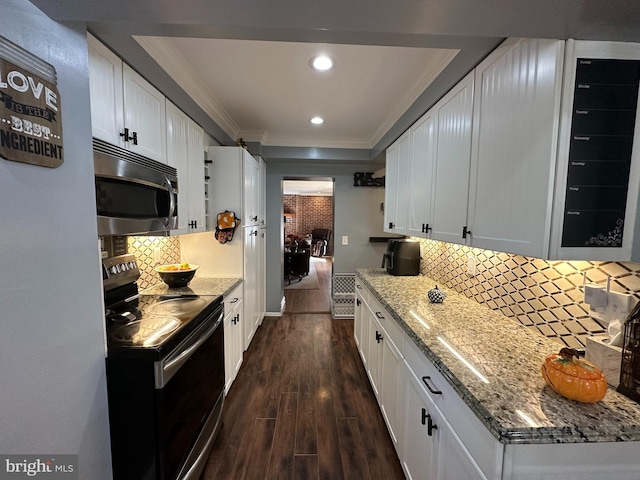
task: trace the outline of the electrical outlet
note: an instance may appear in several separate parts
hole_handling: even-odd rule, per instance
[[[348,236],[342,236],[341,241],[341,243],[343,246],[347,246],[349,244],[349,240]]]
[[[469,276],[475,276],[476,274],[476,258],[472,255],[468,255],[467,258],[467,272]]]
[[[608,302],[605,317],[606,322],[616,319],[624,321],[634,307],[633,297],[631,295],[617,292],[610,291],[608,294]]]

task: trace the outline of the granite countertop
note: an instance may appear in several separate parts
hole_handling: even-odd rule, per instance
[[[186,287],[175,288],[171,288],[163,282],[157,284],[144,290],[140,291],[140,295],[166,295],[164,294],[175,295],[185,294],[198,295],[225,296],[229,295],[234,288],[242,283],[242,278],[236,278],[200,277],[196,275],[189,283]]]
[[[431,304],[426,293],[438,283],[425,276],[402,277],[389,275],[382,269],[358,269],[355,274],[373,293],[377,299],[445,378],[491,433],[502,443],[563,443],[640,441],[640,405],[610,388],[603,400],[594,404],[585,404],[566,399],[546,386],[540,370],[545,356],[561,349],[559,343],[527,328],[513,320],[456,292],[446,289],[447,296],[443,304]],[[444,340],[483,375],[488,382],[484,382],[449,351],[439,339]],[[411,310],[431,328],[427,328],[411,315]]]

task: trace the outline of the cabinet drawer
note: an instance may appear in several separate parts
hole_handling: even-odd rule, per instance
[[[498,441],[480,421],[470,408],[464,402],[438,370],[425,356],[411,339],[407,338],[405,345],[405,360],[408,366],[420,381],[425,393],[435,403],[462,443],[487,478],[500,478],[500,471],[502,463],[503,446]]]
[[[235,288],[229,294],[224,297],[224,309],[225,315],[229,314],[240,301],[242,301],[243,296],[242,295],[242,284]]]
[[[404,355],[404,333],[396,321],[380,304],[373,296],[372,294],[369,294],[369,308],[381,326],[386,332],[401,354]]]
[[[356,278],[355,285],[355,293],[360,296],[358,297],[368,305],[369,301],[369,295],[370,295],[367,288],[365,287],[363,283]]]

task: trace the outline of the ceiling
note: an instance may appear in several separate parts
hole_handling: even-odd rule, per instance
[[[636,0],[536,0],[419,0],[326,0],[319,2],[312,0],[182,0],[30,0],[55,20],[85,22],[90,30],[205,128],[209,135],[222,144],[233,144],[239,136],[269,162],[308,160],[361,163],[383,160],[384,149],[506,37],[568,38],[640,42],[640,3]],[[337,59],[336,69],[321,75],[308,67],[309,57],[324,51]],[[325,124],[313,127],[307,120],[316,114],[325,117]]]
[[[152,37],[134,37],[141,45],[214,120],[232,138],[242,137],[244,141],[281,146],[371,149],[457,54],[459,50],[385,46],[303,43],[249,40]],[[310,58],[320,54],[327,54],[336,60],[336,65],[331,71],[319,72],[312,70],[309,64]],[[320,115],[326,123],[314,126],[309,120]]]

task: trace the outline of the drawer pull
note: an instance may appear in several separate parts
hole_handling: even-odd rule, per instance
[[[433,422],[431,417],[430,414],[427,414],[427,432],[428,436],[432,436],[433,434],[433,430],[435,430],[437,429],[437,425],[434,423]]]
[[[442,394],[442,391],[435,389],[435,387],[430,386],[427,380],[431,380],[431,377],[429,376],[423,376],[422,379],[423,382],[431,393],[433,394],[440,395]]]
[[[383,320],[385,319],[384,315],[381,314],[381,312],[375,312],[376,317],[379,319]]]
[[[363,288],[362,285],[358,284],[356,284],[356,288],[360,290]]]

